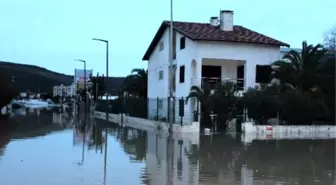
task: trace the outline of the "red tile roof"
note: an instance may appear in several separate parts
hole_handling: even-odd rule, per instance
[[[246,28],[242,26],[234,25],[233,31],[225,31],[221,30],[219,26],[213,26],[208,23],[181,22],[175,21],[174,20],[173,25],[174,30],[193,40],[200,41],[212,41],[235,42],[244,43],[259,44],[279,46],[285,46],[289,47],[289,44],[282,42],[259,33]],[[148,60],[154,49],[157,44],[161,38],[164,32],[170,25],[170,21],[163,21],[161,25],[153,39],[142,60]]]

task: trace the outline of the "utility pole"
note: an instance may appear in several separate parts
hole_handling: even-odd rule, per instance
[[[170,127],[169,128],[170,132],[172,132],[173,120],[174,115],[173,110],[174,106],[175,106],[173,90],[174,84],[175,83],[173,79],[174,70],[173,65],[173,0],[170,0],[170,28],[169,35],[170,33],[169,40],[170,38],[169,43],[169,90],[168,111],[169,114],[168,117]]]
[[[174,113],[173,109],[175,105],[175,100],[173,92],[173,89],[175,81],[173,79],[174,70],[173,65],[173,0],[170,0],[170,21],[169,42],[169,97],[168,104],[169,114],[168,118],[169,122],[169,134],[167,140],[167,164],[168,162],[167,169],[168,177],[169,181],[168,182],[172,183],[173,175],[173,169],[174,159],[173,161],[174,153],[174,141],[172,137],[174,117]]]

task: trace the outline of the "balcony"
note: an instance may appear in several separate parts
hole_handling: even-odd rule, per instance
[[[218,78],[214,78],[202,77],[201,84],[201,88],[203,88],[203,86],[205,83],[209,84],[211,89],[214,89],[218,84],[222,84],[226,82],[232,82],[237,84],[237,87],[239,91],[243,91],[244,89],[244,79],[232,78],[224,79]]]

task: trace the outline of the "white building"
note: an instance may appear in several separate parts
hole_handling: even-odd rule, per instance
[[[223,10],[220,13],[220,18],[216,17],[211,17],[209,23],[178,22],[174,21],[173,44],[173,63],[176,70],[173,78],[175,82],[174,90],[176,99],[187,96],[190,91],[190,87],[195,85],[201,87],[203,82],[206,81],[211,84],[227,79],[236,81],[239,86],[243,90],[256,85],[256,66],[269,64],[281,58],[280,51],[280,47],[289,45],[239,25],[234,25],[234,21],[233,11]],[[156,103],[155,99],[158,98],[166,100],[169,95],[169,82],[168,78],[169,60],[169,33],[170,21],[164,21],[159,28],[144,56],[143,59],[148,61],[148,98],[152,99],[149,103],[149,117],[159,114],[159,117],[165,117],[167,110],[167,101],[160,101]],[[191,100],[185,107],[185,116],[183,120],[184,124],[191,124],[192,113],[195,108],[195,101]],[[178,101],[175,105],[176,122],[179,122],[178,109]],[[161,108],[157,113],[156,109],[157,107]]]
[[[62,83],[62,85],[56,86],[53,87],[53,94],[54,98],[56,96],[75,96],[76,94],[76,88],[75,84],[72,84],[68,86],[64,86]]]

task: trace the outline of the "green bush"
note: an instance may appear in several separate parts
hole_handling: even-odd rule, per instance
[[[244,95],[239,101],[240,106],[242,106],[246,108],[248,113],[248,117],[256,121],[257,123],[262,124],[267,124],[267,120],[271,118],[273,118],[277,116],[277,111],[278,111],[280,107],[279,94],[279,90],[277,86],[260,86],[262,87],[256,86],[258,87],[248,89]]]
[[[323,120],[323,118],[327,117],[322,103],[314,99],[311,93],[303,92],[298,92],[294,90],[286,90],[280,93],[279,94],[280,90],[278,86],[261,86],[263,87],[250,88],[239,101],[237,107],[242,106],[246,108],[248,113],[248,117],[256,121],[257,124],[267,124],[268,119],[277,117],[278,111],[280,120],[284,121],[288,124],[293,125],[312,124],[312,120],[313,121]]]
[[[281,105],[280,116],[281,119],[287,121],[287,124],[294,125],[306,124],[310,124],[313,122],[311,121],[316,121],[322,118],[327,116],[323,108],[322,104],[312,98],[312,96],[308,93],[304,93],[298,94],[296,91],[292,90],[288,90],[280,94]]]

